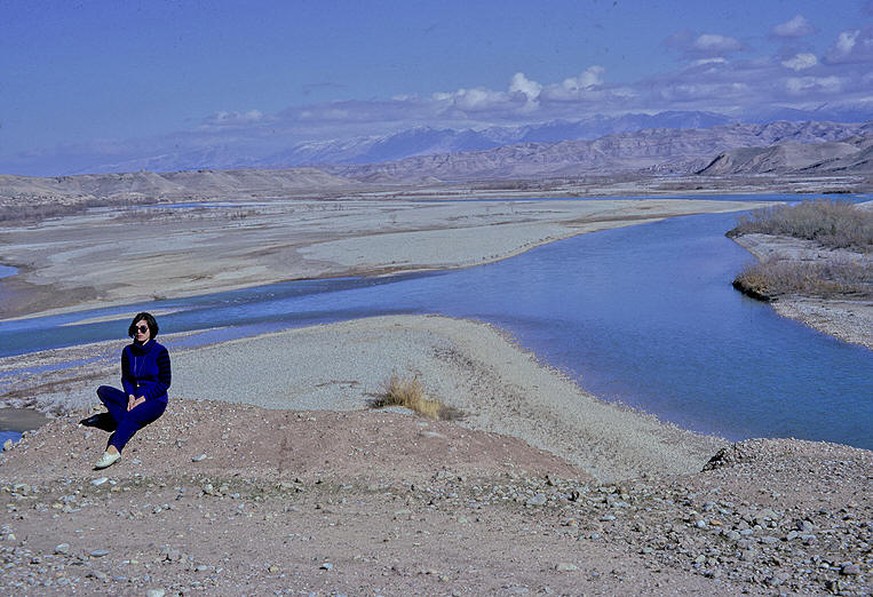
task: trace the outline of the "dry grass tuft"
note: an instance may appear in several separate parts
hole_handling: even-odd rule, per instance
[[[434,420],[450,420],[459,418],[463,415],[459,410],[444,404],[438,400],[428,398],[425,390],[417,375],[410,378],[402,378],[395,371],[385,383],[383,391],[372,403],[373,408],[382,408],[390,406],[399,406],[410,409],[421,415]]]

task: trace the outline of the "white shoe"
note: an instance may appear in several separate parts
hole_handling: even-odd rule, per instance
[[[121,458],[121,454],[117,452],[115,453],[109,453],[107,450],[101,457],[94,466],[95,469],[101,469],[106,468],[113,464]]]

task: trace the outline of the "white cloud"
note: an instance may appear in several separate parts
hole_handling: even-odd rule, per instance
[[[528,79],[524,73],[518,72],[513,77],[510,83],[509,89],[510,93],[520,93],[526,96],[528,101],[535,102],[538,98],[543,88],[542,85],[535,81]]]
[[[731,37],[718,34],[700,34],[694,41],[692,45],[694,50],[710,54],[717,54],[736,51],[743,49],[742,43]]]
[[[814,67],[819,63],[817,58],[814,54],[808,53],[799,53],[794,56],[781,62],[782,65],[795,71],[799,71]]]
[[[457,108],[464,111],[474,112],[492,109],[498,106],[506,103],[508,99],[506,94],[481,87],[470,89],[462,88],[451,94],[439,94],[442,99],[447,99]]]
[[[539,82],[520,70],[512,75],[502,89],[474,86],[424,95],[409,93],[382,100],[330,102],[296,107],[273,115],[256,112],[219,112],[209,120],[214,125],[203,132],[235,134],[250,130],[252,137],[281,137],[286,143],[289,138],[322,139],[378,134],[417,125],[462,128],[539,122],[563,118],[578,118],[580,114],[610,114],[672,110],[703,110],[739,115],[768,111],[780,106],[812,106],[825,102],[858,102],[858,98],[871,96],[871,79],[862,76],[870,70],[858,58],[868,39],[873,40],[873,31],[849,31],[836,40],[831,52],[842,59],[836,62],[807,51],[742,59],[728,56],[728,52],[745,48],[736,39],[720,35],[688,33],[683,39],[678,36],[669,41],[688,59],[683,67],[620,86],[608,83],[605,67],[591,64],[577,74],[549,82]]]
[[[348,110],[328,105],[315,108],[301,110],[296,116],[302,121],[333,121],[349,119],[351,115]]]
[[[849,55],[853,50],[855,48],[860,31],[857,30],[853,31],[841,32],[836,43],[836,50],[840,55]]]
[[[602,77],[605,72],[605,68],[595,65],[590,67],[578,76],[565,79],[560,86],[565,90],[570,91],[588,90],[603,85],[603,79]]]
[[[725,81],[721,82],[678,83],[668,87],[664,87],[660,92],[661,97],[670,101],[709,100],[741,97],[749,94],[750,87],[745,83],[738,81]]]
[[[728,62],[725,58],[721,57],[716,57],[712,58],[708,58],[696,60],[691,63],[691,67],[701,67],[716,66],[720,66],[728,64]]]
[[[868,63],[873,62],[873,27],[861,30],[852,30],[841,32],[835,42],[826,55],[826,60],[830,63]]]
[[[264,120],[264,114],[258,110],[254,109],[246,112],[230,111],[220,111],[213,114],[206,118],[204,123],[208,126],[241,126],[253,124]]]
[[[813,28],[805,18],[801,15],[797,15],[788,21],[775,26],[773,29],[773,34],[778,37],[795,38],[805,36],[814,32]]]
[[[827,77],[793,77],[786,79],[785,84],[786,90],[793,95],[807,95],[813,92],[831,94],[841,92],[843,87],[842,80],[838,77],[832,75]]]
[[[546,86],[542,93],[542,98],[558,101],[567,101],[587,99],[592,99],[603,96],[604,78],[605,69],[597,64],[589,67],[577,76],[565,78],[561,83]]]

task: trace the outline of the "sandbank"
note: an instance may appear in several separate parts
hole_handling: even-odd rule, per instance
[[[653,475],[660,476],[698,471],[726,441],[696,434],[659,422],[655,417],[596,399],[560,372],[543,364],[500,331],[487,324],[436,316],[386,316],[297,329],[173,352],[174,381],[172,391],[173,400],[209,400],[291,411],[366,411],[394,372],[404,378],[418,376],[429,396],[464,412],[459,426],[515,437],[535,447],[555,455],[602,481]],[[27,406],[58,415],[87,410],[98,405],[94,392],[98,384],[117,384],[117,353],[123,341],[32,354],[0,360],[0,372],[32,363],[49,370],[54,363],[88,353],[99,357],[75,369],[7,380],[6,402],[19,407]]]
[[[490,325],[436,316],[394,316],[363,319],[295,330],[206,347],[179,355],[175,360],[180,373],[175,389],[181,396],[197,399],[217,398],[269,408],[300,410],[363,410],[378,395],[393,372],[407,379],[417,375],[430,396],[466,413],[460,424],[471,428],[517,437],[533,446],[553,453],[601,480],[612,480],[650,474],[677,474],[698,470],[725,441],[698,435],[658,422],[655,418],[598,400],[559,372],[544,365]]]
[[[0,263],[18,268],[19,273],[0,282],[0,319],[196,295],[291,280],[392,273],[465,267],[504,259],[543,244],[579,234],[689,214],[738,211],[757,207],[761,203],[691,199],[664,199],[424,201],[356,199],[326,201],[289,199],[211,206],[122,208],[97,210],[35,223],[0,226]]]

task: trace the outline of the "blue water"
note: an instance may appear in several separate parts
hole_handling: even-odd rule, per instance
[[[208,331],[186,342],[203,342],[295,326],[387,313],[436,313],[491,322],[512,332],[521,344],[564,371],[597,396],[635,406],[684,427],[736,439],[758,436],[775,436],[834,441],[873,449],[873,351],[843,343],[776,315],[770,306],[748,299],[732,289],[729,283],[751,256],[723,234],[736,223],[736,214],[683,217],[663,222],[591,234],[554,243],[498,263],[457,271],[373,279],[348,279],[288,283],[203,297],[29,320],[0,322],[0,355],[111,338],[123,338],[131,314],[144,308],[156,311],[180,309],[159,317],[164,332],[200,329],[226,321],[232,329]],[[79,319],[117,313],[117,321],[74,325]]]

